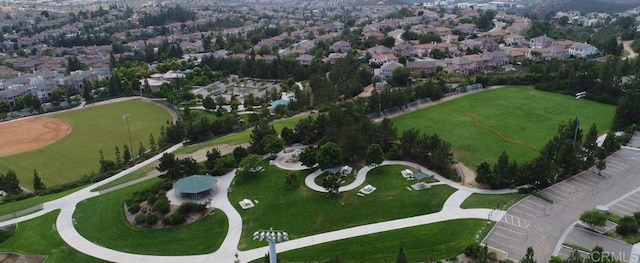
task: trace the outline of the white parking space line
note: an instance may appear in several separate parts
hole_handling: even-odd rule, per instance
[[[634,211],[636,210],[632,208],[622,204],[620,202],[615,205],[615,206],[622,209],[623,210],[630,211],[632,213],[636,212]]]
[[[576,176],[572,178],[576,178],[574,179],[581,182],[579,183],[581,183],[590,187],[594,186],[596,184],[584,178],[584,176]]]
[[[630,213],[617,208],[618,207],[611,207],[610,211],[614,213],[615,214],[619,214],[625,216],[631,216],[632,214]]]
[[[640,197],[639,197],[635,194],[633,195],[632,195],[628,197],[627,196],[627,200],[634,201],[632,202],[639,203],[640,205]]]
[[[636,209],[637,211],[638,209],[639,208],[640,208],[638,203],[635,203],[628,200],[628,198],[626,199],[621,200],[621,202],[623,202],[625,206]]]
[[[553,188],[548,190],[554,193],[554,194],[559,195],[566,198],[570,197],[570,195],[567,190],[566,188],[562,188],[558,189],[557,188]],[[563,190],[565,191],[560,191]]]
[[[572,180],[570,183],[581,190],[586,190],[591,188],[591,186],[587,185],[584,183],[576,179],[577,180]]]
[[[539,209],[544,209],[545,207],[545,206],[534,201],[534,200],[538,200],[536,199],[528,199],[520,203],[522,204],[526,202],[527,204],[531,204],[531,205],[539,207]],[[545,202],[541,200],[540,200],[540,202]]]
[[[541,210],[540,208],[536,209],[537,208],[533,208],[529,206],[525,205],[521,203],[521,205],[520,203],[517,207],[519,208],[520,207],[526,208],[533,211],[537,212]]]
[[[500,224],[495,227],[501,230],[504,230],[512,233],[520,235],[524,235],[525,234],[511,229],[505,228],[507,227],[501,226]]]
[[[499,233],[496,232],[495,235],[505,238],[510,239],[516,241],[517,241],[519,240],[512,237]]]
[[[542,193],[546,195],[547,195],[553,198],[558,199],[558,201],[562,201],[566,199],[568,197],[563,197],[563,196],[552,191],[546,191]]]
[[[601,182],[604,178],[601,176],[594,174],[590,173],[585,175],[581,177],[586,180],[591,181],[595,184],[597,184]]]

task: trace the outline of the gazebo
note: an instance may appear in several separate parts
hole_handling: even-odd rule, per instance
[[[205,196],[209,195],[216,187],[217,179],[212,176],[208,175],[194,175],[180,179],[174,184],[174,188],[177,195],[183,198],[198,199]]]

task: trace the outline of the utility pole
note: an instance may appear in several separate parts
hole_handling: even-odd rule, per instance
[[[253,239],[262,241],[266,239],[269,243],[269,255],[270,263],[277,263],[277,256],[275,246],[276,242],[279,242],[289,240],[288,233],[281,230],[273,230],[273,227],[268,230],[260,230],[256,231],[253,235]]]
[[[577,114],[577,116],[575,128],[574,132],[573,145],[575,147],[580,120],[581,108],[579,104],[578,116]],[[578,99],[583,99],[586,95],[586,91],[581,91],[583,92],[577,92],[575,98]]]
[[[130,146],[129,152],[132,153],[133,153],[132,141],[132,137],[131,136],[129,122],[130,114],[125,114],[124,116],[123,114],[123,119],[126,120],[128,133],[129,140]]]

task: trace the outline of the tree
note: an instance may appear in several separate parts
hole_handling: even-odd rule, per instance
[[[602,170],[606,169],[606,161],[605,159],[601,159],[596,162],[596,167],[598,170],[598,175],[601,175]]]
[[[382,147],[378,144],[371,144],[366,150],[365,157],[365,161],[367,165],[372,166],[376,166],[380,164],[381,164],[384,159],[384,153]]]
[[[607,135],[602,145],[602,147],[604,150],[607,155],[616,151],[620,148],[620,146],[616,140],[616,136],[614,132],[610,131]]]
[[[287,189],[295,189],[298,185],[298,176],[296,171],[287,171],[287,173],[285,175],[285,185]]]
[[[119,149],[120,148],[116,146],[115,149],[114,153],[115,155],[115,161],[118,166],[122,164],[122,159],[121,154]]]
[[[216,105],[214,99],[209,96],[205,97],[202,103],[203,107],[208,111],[210,111],[216,108]]]
[[[616,233],[620,234],[621,235],[626,235],[633,234],[637,233],[640,226],[636,220],[633,216],[626,216],[622,218],[621,218],[616,228]]]
[[[273,126],[268,124],[266,121],[262,121],[255,126],[250,136],[250,152],[258,154],[263,154],[267,153],[264,143],[263,139],[269,135],[273,136],[277,136],[277,132]]]
[[[4,190],[7,194],[11,195],[15,195],[19,194],[23,191],[22,190],[20,186],[20,182],[16,175],[16,173],[11,169],[9,169],[5,175],[3,177],[3,182],[2,189],[0,190]]]
[[[320,147],[318,151],[317,159],[318,159],[319,168],[323,170],[341,165],[342,163],[342,151],[340,147],[336,144],[332,142],[328,142]]]
[[[39,175],[38,173],[34,168],[33,179],[33,187],[35,191],[37,191],[44,190],[46,187],[44,183],[43,184],[42,179]]]
[[[590,211],[585,211],[581,214],[579,219],[585,223],[589,224],[592,229],[596,226],[605,226],[607,218],[606,214],[603,213],[597,210],[588,210]]]
[[[146,150],[142,142],[139,142],[138,152],[138,156],[141,157],[145,154]]]
[[[391,48],[395,45],[395,40],[394,38],[389,36],[390,37],[385,37],[381,42],[380,44],[386,47]]]
[[[583,143],[583,147],[582,147],[584,152],[585,166],[588,167],[593,165],[595,161],[596,152],[598,149],[597,143],[596,143],[598,135],[597,133],[597,129],[595,124],[592,124],[587,134]]]
[[[494,180],[493,174],[490,165],[485,161],[484,161],[478,165],[476,171],[476,175],[477,174],[475,179],[477,183],[485,185],[492,185],[494,184],[493,180]]]
[[[314,146],[310,146],[306,148],[300,153],[298,160],[302,163],[301,164],[308,167],[312,167],[318,163],[318,159],[319,149]]]
[[[179,176],[180,169],[179,168],[180,165],[178,160],[173,153],[164,153],[160,159],[159,160],[159,164],[156,168],[157,170],[161,172],[165,172],[164,176],[169,179],[178,178]]]
[[[399,250],[398,254],[396,258],[396,263],[407,263],[409,262],[403,250],[403,246],[401,246]]]
[[[244,173],[253,172],[257,172],[258,168],[260,165],[262,161],[262,157],[260,155],[254,154],[250,154],[243,158],[239,165],[239,167],[242,171]]]
[[[212,170],[214,167],[217,161],[221,156],[221,155],[220,151],[216,148],[214,148],[209,151],[206,152],[206,156],[207,160],[205,162],[205,166],[208,170]]]
[[[532,247],[528,247],[525,256],[521,259],[520,263],[537,263],[537,262],[534,257],[534,251]]]
[[[411,69],[406,67],[399,67],[395,69],[394,69],[392,73],[392,76],[390,80],[390,84],[394,86],[407,86],[409,82],[409,78],[411,75]]]
[[[149,141],[149,147],[150,151],[152,151],[156,150],[157,144],[156,146],[156,142],[154,138],[153,134],[150,134]]]
[[[327,195],[329,195],[338,194],[339,192],[340,182],[339,184],[340,177],[334,174],[330,174],[326,176],[323,179],[322,185],[325,190],[327,190]]]
[[[123,146],[123,151],[122,156],[124,163],[128,163],[132,158],[131,152],[127,144],[125,143]]]
[[[238,163],[249,154],[249,153],[246,148],[242,146],[235,147],[232,154],[234,158]]]
[[[272,135],[267,135],[269,136],[265,136],[262,140],[264,151],[272,155],[276,154],[282,150],[285,144],[284,140],[276,136]]]

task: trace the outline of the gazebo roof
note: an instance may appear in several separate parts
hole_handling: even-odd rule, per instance
[[[339,167],[334,167],[325,169],[324,171],[326,171],[332,174],[336,174],[340,172],[340,169],[343,167],[337,166]]]
[[[186,177],[178,180],[174,185],[175,191],[181,194],[195,194],[203,192],[211,189],[217,184],[217,179],[212,176],[208,175],[191,175],[193,176]]]

